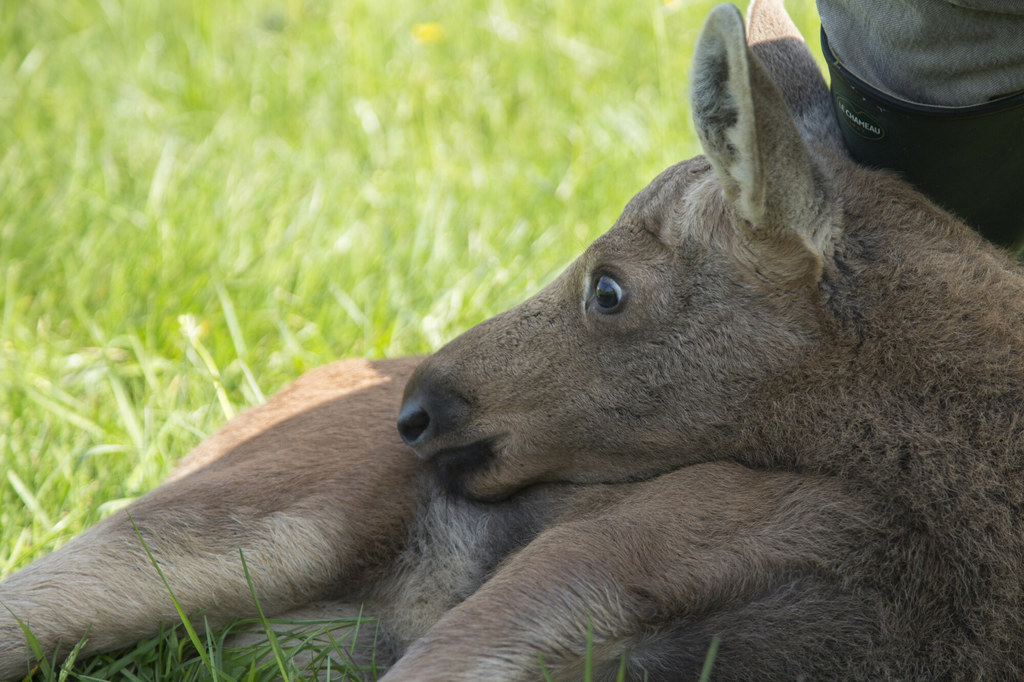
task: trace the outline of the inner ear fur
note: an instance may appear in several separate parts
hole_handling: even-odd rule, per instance
[[[833,222],[824,215],[829,205],[826,187],[784,99],[765,66],[747,46],[742,17],[736,7],[722,4],[711,11],[696,46],[692,84],[693,118],[704,150],[722,186],[730,219],[737,233],[737,255],[760,276],[780,283],[820,277],[822,258],[831,254]],[[804,69],[785,73],[784,78],[821,79],[820,73]],[[786,83],[788,89],[800,88],[800,83]],[[811,79],[810,88],[818,85]]]

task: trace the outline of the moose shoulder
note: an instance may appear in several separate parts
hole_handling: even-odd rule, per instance
[[[577,679],[591,666],[597,679],[675,679],[696,677],[713,636],[720,638],[716,679],[1017,678],[1024,675],[1024,544],[1021,527],[1024,498],[1024,274],[1003,254],[891,174],[854,166],[842,150],[825,83],[779,1],[754,2],[747,36],[738,10],[724,5],[711,12],[696,48],[692,86],[693,117],[706,155],[669,168],[631,201],[617,223],[547,288],[521,305],[468,331],[422,362],[342,363],[318,370],[201,445],[180,474],[130,508],[183,606],[216,624],[255,613],[237,551],[243,549],[268,616],[333,599],[337,615],[360,608],[380,618],[380,661],[391,663],[386,680],[536,679],[542,675],[538,657],[558,679]],[[117,515],[0,584],[0,677],[22,674],[31,658],[21,627],[27,624],[46,653],[90,633],[86,651],[106,650],[149,635],[176,615],[127,518]]]

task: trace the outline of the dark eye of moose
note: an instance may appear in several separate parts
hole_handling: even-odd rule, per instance
[[[615,311],[620,304],[623,296],[622,290],[619,284],[609,276],[605,275],[601,275],[596,281],[594,287],[594,300],[598,309],[602,312],[609,313]]]

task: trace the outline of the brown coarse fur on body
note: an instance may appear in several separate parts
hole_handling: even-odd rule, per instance
[[[750,424],[745,434],[756,446],[758,465],[773,468],[781,466],[837,476],[872,491],[879,530],[878,561],[870,579],[902,609],[889,626],[902,629],[900,643],[932,664],[935,674],[969,678],[995,669],[1013,678],[1021,674],[1019,648],[1024,616],[1021,587],[1024,574],[1024,476],[1024,355],[1024,283],[1017,265],[931,206],[924,206],[902,183],[883,174],[851,171],[839,183],[848,227],[820,284],[828,317],[822,344],[795,367],[792,375],[766,382],[751,403],[772,406],[770,417]]]
[[[311,373],[202,444],[169,481],[128,508],[186,610],[205,613],[212,625],[255,613],[237,553],[242,548],[268,614],[365,612],[380,618],[379,660],[391,663],[384,680],[539,680],[539,656],[556,679],[615,678],[622,663],[627,679],[695,679],[712,638],[720,640],[714,679],[1017,679],[1024,675],[1024,423],[1024,273],[1001,252],[890,173],[856,167],[843,152],[825,82],[778,1],[763,0],[751,7],[748,34],[735,7],[716,7],[704,27],[694,60],[692,114],[706,155],[667,169],[629,203],[616,225],[538,295],[463,334],[427,359],[337,363]],[[30,657],[14,614],[27,623],[48,652],[89,632],[88,651],[106,650],[148,635],[177,617],[126,516],[117,514],[0,585],[0,677],[22,674]]]

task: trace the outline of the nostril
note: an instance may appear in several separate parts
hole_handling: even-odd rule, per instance
[[[414,446],[430,425],[430,415],[416,402],[404,405],[397,423],[399,433],[406,444]]]

